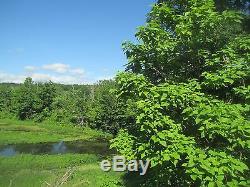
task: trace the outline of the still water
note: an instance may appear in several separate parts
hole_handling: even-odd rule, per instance
[[[109,149],[109,144],[107,141],[95,140],[93,141],[75,141],[65,142],[63,141],[51,143],[46,143],[26,144],[28,143],[20,144],[14,144],[10,145],[0,146],[0,156],[6,156],[8,157],[23,153],[26,154],[32,154],[36,155],[47,154],[61,154],[72,153],[87,154],[108,155],[114,151],[110,150]]]

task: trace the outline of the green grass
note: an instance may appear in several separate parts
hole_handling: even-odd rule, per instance
[[[30,143],[51,142],[55,142],[63,140],[64,141],[83,140],[87,140],[101,138],[110,138],[110,135],[99,131],[88,128],[75,127],[71,125],[63,125],[44,123],[35,123],[31,121],[19,121],[7,119],[0,119],[0,145],[20,143]]]
[[[103,172],[98,165],[101,160],[97,155],[91,154],[73,154],[51,155],[42,155],[20,154],[12,157],[8,157],[0,156],[0,187],[4,187],[8,186],[15,187],[58,186],[74,186],[103,187],[122,186],[123,181],[122,180],[123,173],[111,172]],[[65,141],[78,140],[93,140],[101,138],[110,138],[110,135],[99,131],[86,128],[75,127],[70,125],[62,125],[46,123],[37,123],[30,121],[18,121],[11,119],[0,119],[0,145],[10,144],[27,143],[56,142],[63,140]]]
[[[15,186],[19,187],[48,186],[85,186],[92,187],[111,186],[109,187],[122,185],[122,178],[121,180],[122,173],[108,172],[104,172],[99,168],[99,164],[98,157],[94,155],[69,154],[61,155],[30,155],[26,154],[12,157],[0,157],[0,186]]]

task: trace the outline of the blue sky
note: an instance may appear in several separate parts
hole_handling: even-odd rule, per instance
[[[122,42],[127,40],[134,41],[134,36],[137,27],[145,23],[146,16],[155,0],[105,0],[88,1],[84,0],[0,0],[0,82],[22,82],[26,76],[30,76],[36,81],[42,81],[50,79],[55,82],[68,83],[92,83],[102,79],[106,79],[114,76],[118,70],[123,70],[123,65],[127,62],[121,47]]]

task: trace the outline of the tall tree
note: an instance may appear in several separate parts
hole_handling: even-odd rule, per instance
[[[147,24],[139,29],[136,35],[139,41],[137,44],[129,43],[123,45],[129,61],[127,68],[128,73],[122,73],[117,76],[118,90],[118,97],[125,106],[132,99],[137,109],[135,115],[136,121],[135,126],[136,130],[127,129],[120,132],[111,145],[129,159],[142,159],[151,161],[151,168],[147,176],[148,180],[145,186],[250,186],[250,162],[249,158],[250,152],[250,123],[249,119],[250,77],[249,57],[250,51],[250,36],[242,28],[242,14],[234,11],[224,11],[220,13],[216,11],[213,0],[189,0],[173,1],[155,5],[149,14]]]
[[[201,1],[168,1],[164,4],[154,6],[148,17],[148,21],[146,25],[139,28],[138,32],[135,34],[139,42],[137,45],[130,42],[124,43],[123,46],[129,62],[127,66],[127,70],[137,73],[142,73],[151,80],[155,84],[163,82],[167,80],[182,81],[191,78],[202,79],[202,74],[206,68],[206,62],[208,58],[213,58],[213,54],[222,49],[231,41],[235,39],[236,37],[245,34],[242,30],[242,17],[236,12],[230,12],[226,11],[221,14],[215,11],[213,2],[209,1],[205,4]],[[194,8],[198,6],[200,8]]]
[[[16,97],[16,107],[18,119],[19,118],[23,120],[32,118],[36,112],[39,104],[39,102],[38,98],[36,94],[37,90],[36,89],[33,80],[32,82],[32,78],[26,78],[23,85],[18,89],[17,88]]]

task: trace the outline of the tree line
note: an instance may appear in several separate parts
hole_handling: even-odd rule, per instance
[[[4,83],[0,84],[0,117],[5,118],[16,118],[22,120],[33,120],[37,122],[41,122],[46,121],[58,124],[69,124],[100,129],[113,134],[116,134],[119,129],[123,126],[123,121],[128,119],[127,115],[119,104],[117,98],[112,90],[116,89],[116,85],[115,81],[109,80],[100,81],[93,85],[68,85],[56,84],[52,82],[35,82],[30,78],[26,78],[23,84],[12,84]]]

